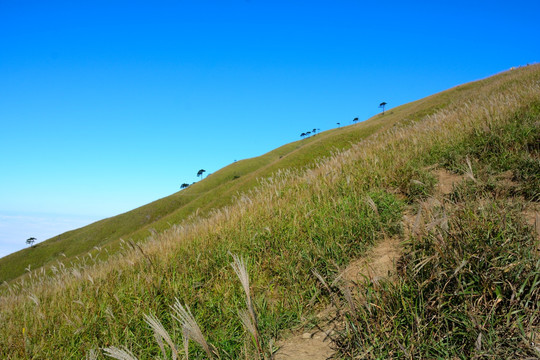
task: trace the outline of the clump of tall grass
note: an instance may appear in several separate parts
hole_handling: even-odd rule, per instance
[[[164,339],[171,350],[171,356],[172,360],[176,360],[178,357],[178,350],[176,345],[172,340],[170,336],[160,321],[156,316],[152,315],[144,314],[145,322],[153,329],[155,339],[158,344],[162,354],[164,360],[167,358],[167,353],[163,341]],[[183,337],[187,340],[188,338],[186,332],[184,332],[185,336]],[[188,353],[189,352],[185,351],[186,357],[188,357]]]
[[[266,355],[261,344],[261,337],[258,328],[257,318],[254,306],[252,302],[248,271],[244,259],[235,254],[231,254],[233,258],[231,266],[240,280],[244,292],[247,309],[241,309],[238,313],[240,321],[250,336],[256,348],[256,357],[259,359],[267,359]],[[189,339],[200,345],[209,359],[220,358],[219,350],[209,343],[208,343],[189,307],[183,304],[176,298],[174,303],[170,308],[173,310],[172,317],[178,321],[182,330],[183,338],[183,347],[185,359],[189,359]],[[173,340],[161,322],[155,315],[144,314],[145,321],[153,331],[156,342],[160,348],[163,359],[167,359],[168,352],[165,347],[165,342],[170,349],[170,356],[172,360],[178,359],[179,355],[178,347]],[[137,358],[128,348],[111,346],[103,349],[105,354],[110,357],[120,360],[137,360]],[[94,354],[92,349],[89,354]]]
[[[180,322],[183,330],[184,336],[188,339],[194,341],[202,347],[208,357],[208,358],[212,359],[219,356],[216,349],[210,344],[206,340],[190,309],[187,305],[182,305],[180,301],[176,299],[175,303],[172,307],[174,313],[173,317]]]
[[[494,214],[494,208],[486,214],[480,214],[469,207],[452,222],[450,233],[435,232],[423,237],[421,243],[411,243],[408,255],[404,260],[404,277],[396,284],[387,283],[375,290],[370,290],[369,285],[364,293],[365,303],[355,305],[355,316],[349,318],[349,331],[343,333],[337,343],[343,355],[368,358],[395,357],[426,358],[463,356],[469,358],[482,356],[499,358],[535,356],[540,355],[534,343],[538,344],[540,289],[540,260],[531,256],[532,242],[530,234],[524,231],[524,227],[512,222],[510,229],[492,223],[493,228],[489,229],[484,226],[494,217],[503,223],[517,220],[508,218],[506,214]]]
[[[239,310],[239,316],[244,327],[250,335],[257,350],[257,357],[266,359],[266,356],[261,344],[261,337],[258,328],[258,323],[256,313],[252,302],[249,282],[249,278],[245,262],[243,258],[233,254],[233,262],[231,265],[241,282],[244,291],[247,310]]]

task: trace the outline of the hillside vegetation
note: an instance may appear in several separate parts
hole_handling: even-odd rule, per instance
[[[540,270],[539,239],[529,215],[537,214],[540,184],[540,66],[536,65],[509,71],[408,104],[357,125],[331,131],[283,147],[260,158],[235,163],[186,190],[123,215],[131,227],[125,242],[119,240],[106,251],[97,249],[69,265],[57,261],[0,287],[0,355],[4,358],[105,358],[105,353],[124,359],[171,358],[270,358],[285,329],[317,324],[316,313],[331,302],[338,308],[343,325],[334,338],[337,358],[531,358],[540,356]],[[393,280],[343,285],[339,276],[351,261],[362,257],[370,247],[385,238],[401,239],[404,249]],[[436,194],[436,168],[464,175],[464,180],[444,196]],[[150,209],[163,209],[152,225],[157,232],[148,239],[148,226],[140,223]],[[403,215],[416,218],[413,231],[403,231]],[[41,264],[57,259],[54,251]],[[105,222],[91,225],[104,230]],[[187,317],[197,321],[200,333]],[[348,286],[359,296],[351,298]],[[184,198],[192,194],[194,204]]]
[[[323,132],[311,137],[285,145],[259,157],[241,160],[215,172],[204,179],[179,192],[123,214],[102,220],[79,229],[67,232],[40,243],[31,248],[24,249],[0,259],[0,282],[12,280],[25,273],[27,268],[35,269],[59,261],[67,265],[80,260],[78,258],[90,252],[95,256],[106,258],[105,254],[115,253],[120,248],[120,239],[138,241],[144,240],[153,233],[162,231],[181,221],[195,215],[205,216],[213,209],[232,204],[238,195],[254,189],[259,183],[259,179],[265,179],[280,170],[298,170],[312,167],[323,158],[329,156],[338,151],[346,150],[359,141],[379,131],[387,130],[398,122],[402,125],[416,121],[445,107],[457,98],[465,99],[473,94],[479,83],[471,83],[401,106],[397,109],[388,111],[384,116],[377,115],[367,121]],[[96,251],[96,246],[104,251]]]
[[[35,269],[59,260],[66,264],[79,261],[76,257],[92,251],[94,255],[100,256],[94,247],[106,249],[108,253],[115,253],[120,247],[119,239],[138,241],[143,240],[153,233],[162,231],[196,214],[204,217],[213,209],[231,204],[238,195],[254,189],[258,184],[260,179],[267,178],[277,171],[284,169],[300,169],[313,166],[319,160],[337,151],[347,149],[353,144],[381,129],[391,126],[397,119],[388,113],[383,119],[376,117],[368,122],[323,132],[309,138],[288,144],[261,156],[236,162],[210,175],[206,178],[179,192],[123,214],[102,220],[79,229],[67,232],[38,244],[31,248],[24,249],[0,259],[0,282],[11,280],[23,274],[28,267]],[[426,107],[433,110],[441,105],[442,98]],[[409,112],[414,114],[414,105]]]

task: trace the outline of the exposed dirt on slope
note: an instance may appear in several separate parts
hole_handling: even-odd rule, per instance
[[[331,338],[335,328],[339,328],[339,324],[335,319],[336,307],[330,306],[317,316],[323,320],[324,324],[320,328],[302,332],[278,344],[279,350],[275,355],[274,359],[279,360],[322,360],[330,358],[334,353]],[[385,239],[379,243],[363,258],[353,262],[343,271],[340,278],[349,283],[359,283],[367,279],[375,281],[386,277],[395,270],[395,265],[400,255],[399,246],[400,243],[398,239]]]
[[[279,360],[324,360],[329,358],[335,353],[331,346],[331,340],[327,333],[320,331],[316,331],[314,332],[308,332],[295,336],[280,344],[277,344],[281,347],[275,355],[274,359]]]
[[[366,257],[352,262],[345,270],[342,275],[343,279],[350,282],[357,283],[367,279],[374,281],[387,277],[395,268],[395,264],[400,255],[399,244],[399,239],[390,238],[382,241],[370,251]]]
[[[402,220],[404,233],[402,238],[387,238],[380,242],[367,253],[365,257],[352,262],[347,267],[340,275],[341,279],[347,283],[357,284],[366,281],[376,281],[393,276],[396,272],[396,266],[401,253],[400,245],[401,241],[415,235],[424,224],[419,224],[420,216],[413,213],[411,209],[406,209]],[[340,325],[335,316],[337,311],[334,306],[330,306],[316,316],[324,322],[317,329],[303,330],[283,341],[277,343],[279,349],[274,356],[274,360],[324,360],[332,357],[335,352],[332,347],[332,335],[335,329],[339,329]],[[451,173],[443,169],[433,171],[438,179],[435,196],[420,203],[419,212],[430,211],[442,205],[436,197],[448,195],[452,192],[455,184],[463,180],[464,176]]]
[[[536,232],[537,239],[538,238],[540,238],[540,204],[531,204],[528,208],[523,211],[522,214],[525,220]]]
[[[540,203],[529,204],[529,205],[526,209],[522,211],[522,215],[525,221],[535,230],[536,238],[536,251],[540,254]],[[540,333],[539,336],[540,339]]]
[[[446,195],[450,194],[453,190],[454,185],[460,182],[464,179],[464,175],[460,175],[452,173],[444,169],[438,169],[433,172],[438,178],[438,182],[436,188],[437,193],[442,195]]]

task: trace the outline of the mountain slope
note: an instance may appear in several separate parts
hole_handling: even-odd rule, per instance
[[[540,66],[531,66],[504,73],[408,104],[362,124],[374,130],[345,149],[304,169],[300,163],[273,175],[226,207],[187,218],[143,243],[122,247],[106,261],[90,258],[69,268],[58,264],[51,274],[34,270],[22,279],[1,287],[0,306],[0,355],[7,358],[97,358],[92,351],[121,345],[140,358],[153,358],[176,351],[180,353],[184,328],[170,306],[178,302],[189,307],[204,336],[221,359],[256,358],[261,355],[257,344],[262,344],[262,354],[267,356],[273,340],[279,339],[284,329],[318,323],[315,314],[331,302],[337,305],[346,297],[339,276],[351,261],[363,257],[371,246],[386,238],[403,238],[406,242],[397,284],[348,284],[356,291],[365,292],[347,314],[350,331],[337,338],[342,356],[437,358],[488,357],[492,358],[531,357],[535,355],[533,335],[539,333],[540,273],[534,230],[518,217],[538,200],[540,185]],[[434,200],[437,168],[460,173],[469,179],[439,200]],[[238,319],[238,312],[251,306],[256,310],[259,343],[241,329],[247,318]],[[250,282],[242,287],[231,265],[234,253],[245,259]],[[316,137],[302,147],[286,152],[294,159],[310,156],[308,149],[318,141]],[[414,215],[416,230],[407,235],[402,228],[402,217],[409,212]],[[190,340],[189,358],[206,358],[204,349]],[[162,335],[154,337],[148,321],[150,315],[161,323]],[[339,139],[341,128],[327,134]],[[169,336],[174,347],[167,347]]]
[[[309,138],[288,144],[259,157],[238,161],[210,175],[206,178],[179,192],[123,214],[102,220],[79,229],[67,232],[40,243],[34,247],[24,249],[0,259],[0,282],[11,280],[23,274],[29,265],[33,270],[59,260],[67,264],[97,247],[106,247],[109,253],[114,253],[119,248],[119,239],[139,241],[145,239],[155,231],[162,231],[196,213],[203,215],[214,209],[230,204],[237,195],[253,189],[258,183],[258,179],[265,178],[280,170],[309,167],[336,151],[347,149],[354,143],[378,131],[388,129],[398,121],[413,122],[448,105],[450,98],[468,97],[479,84],[470,83],[400,107],[389,111],[383,116],[377,115],[365,122],[323,132]]]

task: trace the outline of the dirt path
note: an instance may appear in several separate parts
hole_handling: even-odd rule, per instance
[[[364,257],[353,262],[344,270],[340,276],[346,283],[359,284],[366,280],[376,281],[396,274],[396,264],[400,255],[400,242],[404,239],[421,235],[422,229],[429,228],[431,224],[423,224],[423,218],[429,213],[431,218],[438,219],[439,226],[446,218],[444,211],[444,198],[451,194],[456,184],[464,180],[468,176],[454,174],[442,169],[437,169],[432,172],[439,179],[433,196],[419,203],[417,214],[414,214],[411,208],[405,210],[402,221],[404,232],[402,238],[395,238],[385,239],[372,248]],[[323,360],[331,358],[335,352],[332,347],[332,338],[333,329],[340,328],[339,323],[335,320],[337,311],[335,307],[330,306],[318,315],[324,324],[318,329],[314,329],[297,334],[277,344],[279,348],[273,359],[278,360]],[[531,203],[523,210],[522,215],[524,219],[535,231],[538,245],[537,249],[540,253],[540,206],[536,203]],[[508,180],[510,174],[502,173],[499,180],[503,185],[516,186]]]
[[[465,177],[464,175],[460,175],[452,173],[444,169],[437,169],[432,173],[437,177],[438,181],[436,187],[436,192],[435,196],[440,195],[446,195],[450,194],[453,190],[454,185],[462,181]]]
[[[521,213],[526,222],[535,230],[536,240],[536,251],[540,254],[540,204],[529,204],[529,206]]]
[[[330,337],[337,325],[334,321],[330,321],[320,327],[324,330],[315,329],[298,334],[278,344],[279,350],[275,355],[274,359],[279,360],[323,360],[327,359],[333,355],[334,351],[331,346],[332,342]],[[385,239],[379,243],[363,258],[353,262],[344,270],[341,276],[343,280],[355,283],[364,281],[366,278],[375,281],[387,277],[390,273],[394,272],[395,266],[400,254],[399,247],[399,240],[395,239]],[[322,319],[331,317],[336,310],[330,307],[317,316]]]
[[[381,241],[367,253],[365,257],[352,262],[341,274],[341,278],[347,282],[355,284],[360,283],[366,280],[375,281],[391,276],[396,273],[396,264],[401,253],[400,248],[400,242],[416,232],[418,217],[408,210],[404,214],[403,219],[404,233],[402,238],[388,238]],[[279,349],[274,356],[274,360],[324,360],[330,358],[335,352],[332,348],[331,336],[335,328],[340,326],[333,319],[323,324],[320,329],[305,330],[283,341],[277,343]],[[453,190],[453,186],[464,179],[463,175],[457,175],[444,170],[435,170],[434,174],[438,179],[435,196],[421,203],[422,211],[429,211],[441,204],[436,198],[450,194]],[[334,307],[329,307],[316,316],[324,320],[333,317],[336,311]]]

